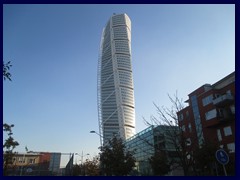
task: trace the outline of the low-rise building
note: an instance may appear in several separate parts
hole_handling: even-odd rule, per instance
[[[189,142],[189,146],[195,146],[195,148],[201,147],[201,145],[205,142],[218,144],[219,148],[225,149],[228,153],[230,157],[229,166],[234,166],[235,162],[235,71],[217,82],[213,84],[206,84],[200,87],[189,94],[189,99],[185,102],[189,105],[177,113],[178,115],[179,125],[182,130],[188,138]]]
[[[38,176],[47,175],[56,175],[58,172],[60,167],[61,153],[40,152],[30,152],[32,151],[25,153],[15,153],[12,158],[12,163],[9,169],[9,173],[10,175],[23,176],[40,175]]]
[[[130,151],[134,152],[134,156],[136,159],[136,164],[135,171],[136,171],[138,175],[153,175],[153,171],[150,164],[149,160],[157,151],[161,151],[165,153],[169,161],[173,159],[177,159],[175,148],[171,141],[169,136],[169,132],[174,131],[178,131],[178,127],[176,126],[169,126],[163,125],[153,126],[153,125],[136,134],[130,138],[126,141],[126,146]],[[178,170],[175,169],[168,173],[174,175],[182,175],[182,171],[178,169]]]

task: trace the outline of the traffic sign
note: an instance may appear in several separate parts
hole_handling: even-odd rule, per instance
[[[220,150],[217,150],[215,154],[216,158],[220,164],[225,165],[229,162],[229,157],[227,153],[222,149],[218,149]]]
[[[32,168],[27,168],[26,172],[29,173],[31,173],[33,171]]]

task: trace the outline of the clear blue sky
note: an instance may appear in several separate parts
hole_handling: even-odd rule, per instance
[[[23,5],[3,5],[3,58],[5,62],[11,60],[13,66],[11,70],[13,82],[3,82],[3,118],[4,122],[16,125],[13,129],[14,137],[21,145],[15,150],[23,152],[26,145],[29,150],[69,153],[89,153],[91,157],[98,154],[99,138],[96,134],[90,134],[89,131],[94,130],[98,131],[97,96],[97,64],[101,34],[102,30],[112,13],[127,13],[132,22],[132,60],[135,95],[136,121],[136,131],[138,132],[146,128],[142,117],[148,119],[152,115],[157,115],[153,102],[160,106],[171,106],[167,94],[173,95],[177,90],[180,98],[186,101],[189,93],[206,83],[212,84],[229,74],[235,70],[235,5],[113,5]]]

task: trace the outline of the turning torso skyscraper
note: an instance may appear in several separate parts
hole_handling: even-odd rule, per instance
[[[109,20],[103,30],[102,35],[99,58],[98,67],[98,103],[99,125],[100,136],[103,141],[103,145],[107,143],[109,139],[110,139],[115,135],[121,137],[124,141],[135,134],[135,112],[133,80],[132,74],[131,55],[131,22],[129,18],[126,14],[114,14]]]

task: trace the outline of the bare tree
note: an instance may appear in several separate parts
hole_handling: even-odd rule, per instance
[[[168,94],[169,99],[172,104],[170,108],[162,106],[162,107],[157,106],[154,102],[154,105],[156,108],[159,117],[151,116],[150,121],[149,121],[144,118],[144,120],[145,124],[149,126],[152,125],[157,125],[168,126],[165,131],[166,138],[169,144],[171,144],[175,151],[175,157],[168,155],[169,161],[172,168],[182,167],[183,169],[184,175],[186,176],[190,174],[190,169],[193,167],[194,161],[192,154],[193,152],[193,143],[198,142],[195,140],[191,140],[193,141],[189,142],[188,138],[184,132],[184,131],[179,125],[179,119],[177,115],[177,111],[178,112],[185,108],[184,107],[183,101],[179,99],[176,91],[176,94],[172,97]]]

